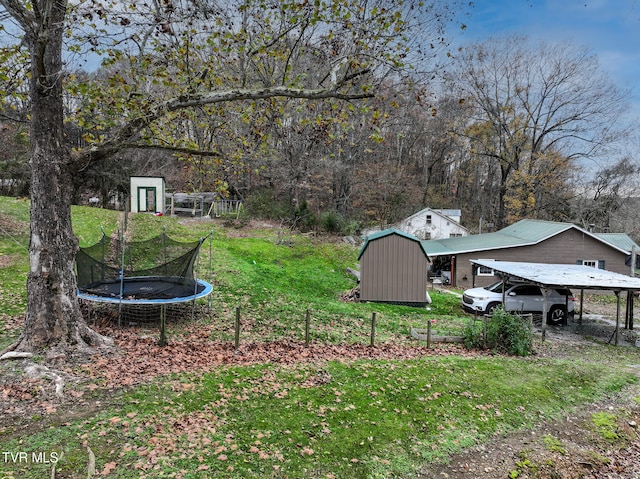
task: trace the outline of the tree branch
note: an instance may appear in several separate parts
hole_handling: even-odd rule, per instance
[[[204,150],[192,148],[169,145],[146,144],[142,143],[122,143],[120,146],[119,151],[126,150],[160,150],[173,153],[177,153],[189,155],[222,158],[223,154],[209,150]],[[90,158],[90,162],[85,165],[81,170],[86,169],[95,158]]]
[[[35,34],[34,27],[34,17],[33,13],[29,12],[22,2],[17,0],[0,0],[0,5],[5,8],[9,16],[13,18],[24,32],[32,36]]]
[[[319,90],[301,89],[279,86],[259,89],[237,89],[199,94],[185,95],[165,101],[150,110],[147,114],[134,119],[118,130],[112,137],[101,144],[93,145],[86,149],[79,150],[72,158],[72,164],[86,166],[93,161],[113,155],[128,145],[134,144],[141,131],[171,112],[213,104],[245,100],[256,100],[277,97],[285,97],[312,100],[333,98],[345,101],[372,98],[375,94],[365,91],[358,93],[341,93],[333,89],[323,89]]]

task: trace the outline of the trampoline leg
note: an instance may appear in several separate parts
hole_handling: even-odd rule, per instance
[[[160,308],[160,335],[159,346],[163,347],[167,345],[166,338],[165,330],[166,316],[166,305],[162,304]]]

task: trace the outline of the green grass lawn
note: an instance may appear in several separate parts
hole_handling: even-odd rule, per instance
[[[358,249],[343,242],[321,240],[290,234],[285,242],[276,228],[255,230],[249,235],[237,235],[235,230],[222,227],[218,222],[190,220],[182,221],[169,217],[138,214],[129,216],[129,227],[132,240],[143,240],[165,231],[171,238],[183,241],[192,241],[204,238],[197,268],[198,276],[215,285],[211,300],[212,309],[207,320],[217,324],[218,340],[231,340],[236,307],[240,308],[243,321],[242,341],[263,341],[288,337],[300,338],[303,333],[306,310],[311,311],[311,340],[348,343],[369,341],[372,313],[377,315],[377,341],[407,339],[411,326],[424,328],[428,320],[434,321],[434,334],[461,334],[469,317],[461,313],[459,298],[436,291],[430,292],[434,303],[427,309],[376,303],[343,303],[338,296],[356,286],[355,279],[345,270],[356,265]]]
[[[4,317],[22,314],[26,307],[26,281],[28,269],[29,219],[29,205],[26,200],[4,197],[0,197],[0,305],[0,326]],[[0,334],[0,349],[4,343]]]
[[[8,332],[2,327],[9,317],[23,316],[26,308],[26,287],[29,264],[29,204],[27,200],[0,196],[0,350],[15,340],[16,331]],[[118,228],[118,212],[96,208],[74,207],[72,209],[74,230],[78,237],[81,246],[87,246],[96,242],[100,239],[102,226],[106,234],[110,234]]]
[[[108,477],[258,478],[267,477],[316,478],[371,478],[412,477],[424,463],[439,460],[496,434],[526,428],[543,419],[555,418],[581,403],[611,393],[636,380],[634,376],[611,367],[589,363],[531,359],[452,357],[403,361],[356,361],[282,367],[271,364],[243,367],[222,367],[207,374],[188,374],[158,379],[152,383],[104,399],[111,405],[89,419],[65,421],[38,432],[20,434],[18,438],[0,442],[4,451],[43,452],[63,457],[56,466],[62,477],[86,477],[87,445],[95,453],[97,470],[113,469]],[[14,464],[0,461],[0,471],[7,477],[44,478],[52,464]]]
[[[274,364],[220,367],[212,371],[161,376],[142,386],[104,391],[102,382],[86,377],[69,383],[64,393],[76,400],[79,407],[25,419],[26,430],[18,424],[0,425],[0,451],[29,454],[26,462],[0,458],[0,478],[50,478],[52,465],[32,458],[56,458],[58,477],[87,478],[88,446],[95,455],[97,472],[113,478],[163,477],[182,478],[411,478],[426,462],[445,460],[451,454],[500,433],[527,428],[544,419],[551,419],[637,382],[637,375],[626,367],[640,362],[636,349],[592,346],[568,349],[563,360],[535,356],[528,358],[468,355],[445,356],[400,361],[380,360],[319,361],[289,366]],[[377,313],[376,340],[410,347],[416,343],[408,337],[410,326],[421,327],[434,320],[434,334],[461,334],[470,317],[461,311],[459,297],[434,291],[429,309],[371,303],[344,303],[338,296],[356,285],[345,269],[355,265],[358,249],[343,243],[289,234],[285,243],[275,228],[237,232],[210,221],[179,221],[175,218],[138,214],[128,218],[134,238],[145,239],[166,230],[172,238],[188,241],[214,234],[203,243],[197,273],[215,286],[209,313],[196,320],[212,326],[211,342],[232,342],[235,308],[242,312],[242,343],[288,338],[302,341],[305,313],[311,311],[311,340],[317,343],[369,343],[371,314]],[[2,308],[6,315],[24,315],[25,284],[28,267],[28,231],[18,228],[11,234],[0,231],[0,254],[12,257],[0,270]],[[94,208],[73,207],[73,226],[83,246],[99,240],[102,226],[108,235],[118,231],[119,214]],[[28,204],[0,196],[0,212],[25,225],[28,218]],[[180,333],[185,324],[169,324],[169,338]],[[10,333],[1,332],[0,347],[10,339]],[[12,366],[0,363],[0,374]],[[99,402],[94,412],[88,407]]]

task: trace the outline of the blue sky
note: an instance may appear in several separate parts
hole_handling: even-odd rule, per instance
[[[603,70],[607,72],[616,84],[622,87],[631,89],[631,100],[633,117],[640,117],[640,0],[473,0],[473,7],[468,9],[469,17],[460,19],[467,25],[466,31],[458,40],[464,42],[482,40],[490,36],[515,33],[524,34],[534,39],[542,39],[552,42],[561,42],[570,41],[575,44],[588,46],[598,57]]]

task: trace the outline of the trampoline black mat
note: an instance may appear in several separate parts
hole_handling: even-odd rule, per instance
[[[144,277],[127,277],[122,280],[114,279],[95,282],[79,288],[80,293],[87,295],[100,297],[106,299],[111,298],[116,301],[125,300],[172,300],[198,297],[207,287],[207,283],[193,279],[180,277],[146,276]]]

